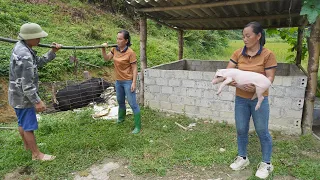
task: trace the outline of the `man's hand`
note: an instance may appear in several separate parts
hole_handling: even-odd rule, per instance
[[[248,92],[255,92],[256,90],[254,85],[252,84],[248,84],[244,85],[244,90]]]
[[[136,83],[132,83],[131,88],[131,92],[134,92],[136,88]]]
[[[55,54],[62,46],[62,45],[54,42],[53,41],[52,46],[54,46],[52,49],[52,50]]]
[[[35,104],[36,111],[38,112],[42,112],[46,110],[46,107],[43,101],[38,102],[40,103]]]

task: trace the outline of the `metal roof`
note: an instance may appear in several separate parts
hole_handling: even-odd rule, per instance
[[[299,15],[302,6],[303,0],[126,0],[128,4],[132,5],[138,12],[143,13],[149,18],[176,29],[197,30],[216,30],[241,29],[248,23],[252,21],[259,21],[264,28],[296,27],[307,25],[308,21],[305,17]]]

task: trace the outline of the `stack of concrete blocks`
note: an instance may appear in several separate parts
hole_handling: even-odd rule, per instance
[[[193,118],[199,118],[210,119],[216,121],[234,124],[234,110],[235,88],[230,86],[226,86],[220,95],[216,95],[219,85],[212,85],[211,81],[217,69],[221,69],[226,68],[228,61],[195,60],[182,60],[162,65],[147,69],[144,72],[145,83],[144,86],[145,89],[144,98],[145,105],[153,109],[174,113],[181,113]],[[275,80],[273,84],[274,89],[270,88],[269,102],[270,104],[270,129],[274,130],[278,130],[286,134],[301,134],[301,122],[305,91],[307,80],[306,76],[295,65],[278,63],[278,66]]]

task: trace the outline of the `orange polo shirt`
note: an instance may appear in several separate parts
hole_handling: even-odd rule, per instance
[[[275,56],[273,52],[268,49],[261,46],[259,50],[256,55],[252,56],[247,55],[246,52],[246,48],[244,45],[244,48],[241,48],[235,51],[231,57],[230,61],[236,64],[238,69],[246,71],[250,71],[259,73],[265,75],[266,75],[265,70],[271,69],[277,67],[277,64]],[[243,98],[252,98],[253,94],[255,93],[245,91],[238,88],[236,88],[236,96],[239,96]],[[263,96],[268,96],[268,91],[264,92]]]
[[[120,50],[116,47],[115,47],[111,49],[111,53],[113,54],[114,66],[115,70],[115,74],[116,80],[133,80],[133,70],[131,66],[132,63],[136,63],[136,61],[137,61],[135,52],[129,47],[126,47],[121,53]]]

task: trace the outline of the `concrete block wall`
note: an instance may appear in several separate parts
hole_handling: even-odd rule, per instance
[[[235,87],[225,87],[220,95],[215,95],[219,85],[212,85],[211,81],[217,69],[221,69],[227,66],[228,61],[217,61],[183,60],[172,62],[172,68],[169,63],[164,65],[146,69],[144,73],[145,77],[145,104],[151,108],[174,113],[183,113],[190,117],[211,119],[217,121],[225,121],[234,125],[234,111]],[[295,65],[285,64],[279,64],[275,80],[273,84],[274,89],[270,88],[269,102],[270,104],[270,129],[274,130],[278,130],[287,134],[301,134],[301,124],[302,110],[307,78]]]

